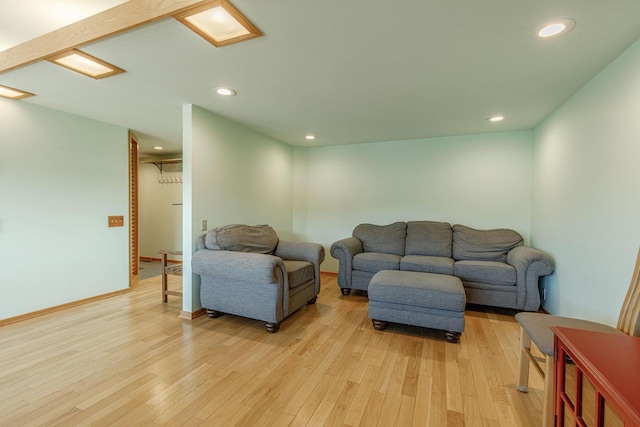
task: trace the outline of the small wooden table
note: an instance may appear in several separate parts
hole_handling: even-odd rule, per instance
[[[554,402],[555,426],[587,426],[594,427],[607,426],[640,426],[640,338],[621,335],[559,327],[552,327],[555,337]]]
[[[182,291],[174,291],[168,290],[167,281],[167,276],[170,275],[182,276],[182,263],[176,263],[172,265],[168,265],[168,255],[182,255],[182,251],[174,251],[161,249],[159,252],[162,256],[162,302],[167,304],[168,300],[168,295],[178,296],[182,296]]]

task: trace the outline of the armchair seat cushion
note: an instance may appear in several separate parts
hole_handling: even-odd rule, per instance
[[[299,261],[283,260],[287,273],[289,289],[292,289],[304,284],[314,281],[314,267],[312,263],[304,261]]]
[[[464,281],[485,283],[490,284],[512,286],[516,284],[516,269],[512,266],[506,263],[487,261],[467,261],[457,261],[454,266],[455,271],[455,275]]]
[[[407,255],[403,257],[401,260],[400,270],[422,272],[428,273],[454,275],[454,261],[452,258],[436,256]]]
[[[365,252],[356,255],[353,260],[353,266],[354,270],[357,270],[375,273],[382,270],[400,270],[400,261],[402,257],[397,255],[369,252]]]

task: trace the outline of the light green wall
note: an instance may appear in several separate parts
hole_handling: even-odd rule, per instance
[[[7,318],[127,288],[129,284],[129,227],[107,228],[108,215],[123,215],[128,224],[128,136],[127,129],[22,102],[0,99],[0,277],[0,319]]]
[[[185,106],[183,111],[184,123],[183,151],[185,180],[188,174],[190,179],[183,188],[185,204],[190,203],[192,212],[183,211],[186,229],[184,233],[190,239],[182,244],[185,253],[193,250],[197,238],[200,234],[200,219],[207,219],[209,228],[235,223],[271,225],[282,239],[291,239],[293,235],[293,153],[292,147],[196,106]],[[190,299],[184,297],[183,306],[184,311],[194,311],[200,308],[198,276],[192,277],[189,270],[187,280],[182,285],[191,288],[193,293]],[[185,264],[190,264],[190,255],[185,260]]]
[[[544,305],[553,314],[584,318],[615,325],[620,308],[629,284],[640,241],[640,43],[638,41],[535,129],[534,194],[532,220],[533,243],[548,250],[557,262],[556,272],[542,282],[548,295]]]
[[[324,244],[328,252],[331,242],[351,235],[353,228],[360,223],[386,224],[397,221],[418,220],[446,221],[452,224],[462,224],[476,228],[511,228],[520,232],[527,241],[530,231],[532,156],[532,132],[525,131],[465,136],[314,148],[308,150],[308,169],[306,239]],[[328,255],[322,269],[328,271],[337,271],[337,261]]]
[[[305,147],[297,147],[293,149],[293,206],[293,230],[294,240],[305,241],[307,236],[307,212],[308,208],[307,204],[308,170],[308,149]]]

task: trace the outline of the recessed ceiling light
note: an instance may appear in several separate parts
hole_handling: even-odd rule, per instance
[[[77,49],[73,49],[45,58],[48,61],[96,79],[101,79],[125,72],[124,70]]]
[[[223,87],[219,87],[214,89],[214,92],[222,96],[234,96],[238,93],[234,90],[229,88]]]
[[[571,19],[566,18],[550,22],[546,24],[537,31],[537,36],[540,38],[550,38],[558,36],[565,34],[572,29],[575,25],[575,21]]]
[[[310,140],[315,140],[316,138],[316,136],[314,135],[308,134],[310,135],[306,135],[305,138],[305,139]]]
[[[163,147],[161,146],[153,146],[153,149],[156,150],[163,150]]]
[[[6,86],[0,84],[0,96],[3,97],[15,100],[18,100],[33,96],[34,94],[16,89]]]
[[[261,36],[260,30],[256,27],[237,9],[227,0],[215,0],[173,16],[179,21],[204,38],[215,46],[219,47]]]
[[[488,121],[493,122],[499,122],[504,120],[504,116],[497,115],[489,118]]]

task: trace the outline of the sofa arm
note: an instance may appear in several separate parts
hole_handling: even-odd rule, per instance
[[[507,255],[507,263],[516,268],[517,302],[518,308],[527,311],[538,311],[540,304],[540,296],[538,284],[539,277],[548,275],[552,273],[554,269],[554,262],[551,256],[540,250],[527,246],[519,246],[512,249]]]
[[[286,269],[281,259],[272,255],[244,252],[223,251],[204,249],[194,253],[192,257],[192,271],[196,274],[215,277],[220,280],[225,280],[242,281],[250,283],[267,283],[278,284],[281,280],[279,277],[287,281]]]
[[[324,247],[320,244],[308,242],[298,242],[279,240],[278,244],[274,252],[274,255],[284,260],[308,261],[314,265],[315,288],[316,296],[320,291],[320,266],[325,258],[325,254]]]
[[[330,249],[331,255],[339,261],[338,283],[341,288],[351,288],[351,283],[352,261],[354,256],[363,252],[363,246],[361,241],[354,237],[344,238],[333,243]]]

